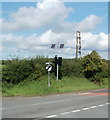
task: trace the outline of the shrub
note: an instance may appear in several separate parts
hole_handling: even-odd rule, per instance
[[[82,75],[83,68],[81,64],[80,60],[72,59],[65,59],[64,61],[63,59],[63,64],[61,70],[62,68],[62,76],[72,76],[81,77]]]
[[[7,62],[5,67],[3,68],[2,75],[2,80],[3,82],[7,81],[5,82],[15,84],[20,82],[27,78],[33,71],[33,69],[31,65],[30,67],[29,61],[25,59],[24,60],[20,60],[16,59],[17,60],[12,60]]]
[[[102,81],[103,83],[102,78],[103,76],[104,78],[104,72],[107,72],[107,68],[106,70],[107,66],[106,63],[102,61],[100,56],[99,55],[96,51],[92,51],[90,55],[85,56],[82,60],[83,72],[85,77],[96,83],[99,83],[99,85]]]

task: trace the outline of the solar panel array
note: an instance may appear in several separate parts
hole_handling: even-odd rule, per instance
[[[58,48],[64,48],[64,44],[60,44],[60,47]],[[55,46],[57,45],[53,44],[52,43],[51,48],[55,48]]]

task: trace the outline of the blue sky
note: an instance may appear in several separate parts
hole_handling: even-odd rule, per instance
[[[64,2],[57,2],[59,1],[49,3],[44,0],[44,1],[40,3],[30,2],[14,2],[16,3],[10,2],[6,2],[2,3],[2,16],[1,18],[3,30],[2,37],[2,42],[3,50],[2,48],[3,53],[2,58],[5,59],[9,59],[9,56],[20,56],[21,58],[26,57],[33,57],[36,55],[43,55],[47,56],[52,57],[57,53],[61,56],[70,58],[74,58],[75,56],[75,33],[78,29],[81,33],[82,41],[82,51],[83,55],[87,55],[90,51],[94,50],[98,51],[100,55],[104,58],[108,59],[108,38],[107,40],[108,32],[108,3],[106,2],[68,2],[62,3]],[[58,44],[63,43],[65,44],[65,48],[58,53],[58,50],[50,50],[50,46],[53,42]]]
[[[74,8],[75,12],[74,11],[74,15],[71,13],[69,18],[67,19],[70,21],[74,21],[74,20],[79,22],[87,16],[91,14],[94,14],[103,18],[103,20],[101,24],[96,28],[98,29],[95,29],[91,32],[97,33],[102,31],[103,29],[103,32],[108,33],[107,26],[108,28],[108,17],[107,19],[108,11],[108,3],[106,2],[82,2],[78,3],[76,2],[73,4],[72,4],[68,2],[69,3],[65,3],[66,6]]]
[[[94,14],[98,16],[102,17],[103,20],[101,24],[99,24],[99,25],[96,30],[95,28],[92,32],[97,33],[102,31],[103,28],[103,32],[108,33],[107,26],[108,28],[108,17],[107,19],[108,11],[108,6],[107,8],[108,3],[106,2],[65,2],[65,4],[64,2],[65,6],[70,7],[74,9],[74,10],[75,11],[70,13],[68,18],[66,20],[70,22],[79,22],[87,16],[91,14]],[[5,19],[9,19],[9,17],[12,12],[16,12],[20,7],[33,7],[31,6],[35,7],[36,5],[36,3],[34,2],[17,2],[19,3],[13,2],[4,2],[2,5],[2,11],[6,12],[7,13],[3,13],[2,16]],[[33,32],[32,30],[28,32],[32,32],[30,33],[31,35],[34,31]],[[27,33],[28,31],[25,32],[25,33],[21,33],[23,34]],[[41,29],[36,32],[40,33],[39,32]],[[46,29],[44,29],[40,32],[42,32]]]

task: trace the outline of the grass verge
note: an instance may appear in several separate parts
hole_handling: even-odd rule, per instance
[[[57,82],[55,79],[51,78],[51,85],[49,88],[47,85],[47,80],[48,80],[47,76],[42,76],[44,77],[39,78],[39,80],[35,81],[26,81],[21,83],[17,85],[15,85],[9,88],[6,87],[2,88],[3,92],[3,96],[32,96],[43,95],[59,93],[73,92],[77,91],[86,90],[95,89],[104,88],[108,88],[108,78],[104,79],[104,84],[101,86],[95,84],[84,78],[69,77],[65,77],[61,79],[61,80]]]

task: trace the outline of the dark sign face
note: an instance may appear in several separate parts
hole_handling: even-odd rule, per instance
[[[60,44],[60,48],[64,48],[64,44]]]
[[[53,44],[52,43],[51,48],[55,48],[55,44]]]

